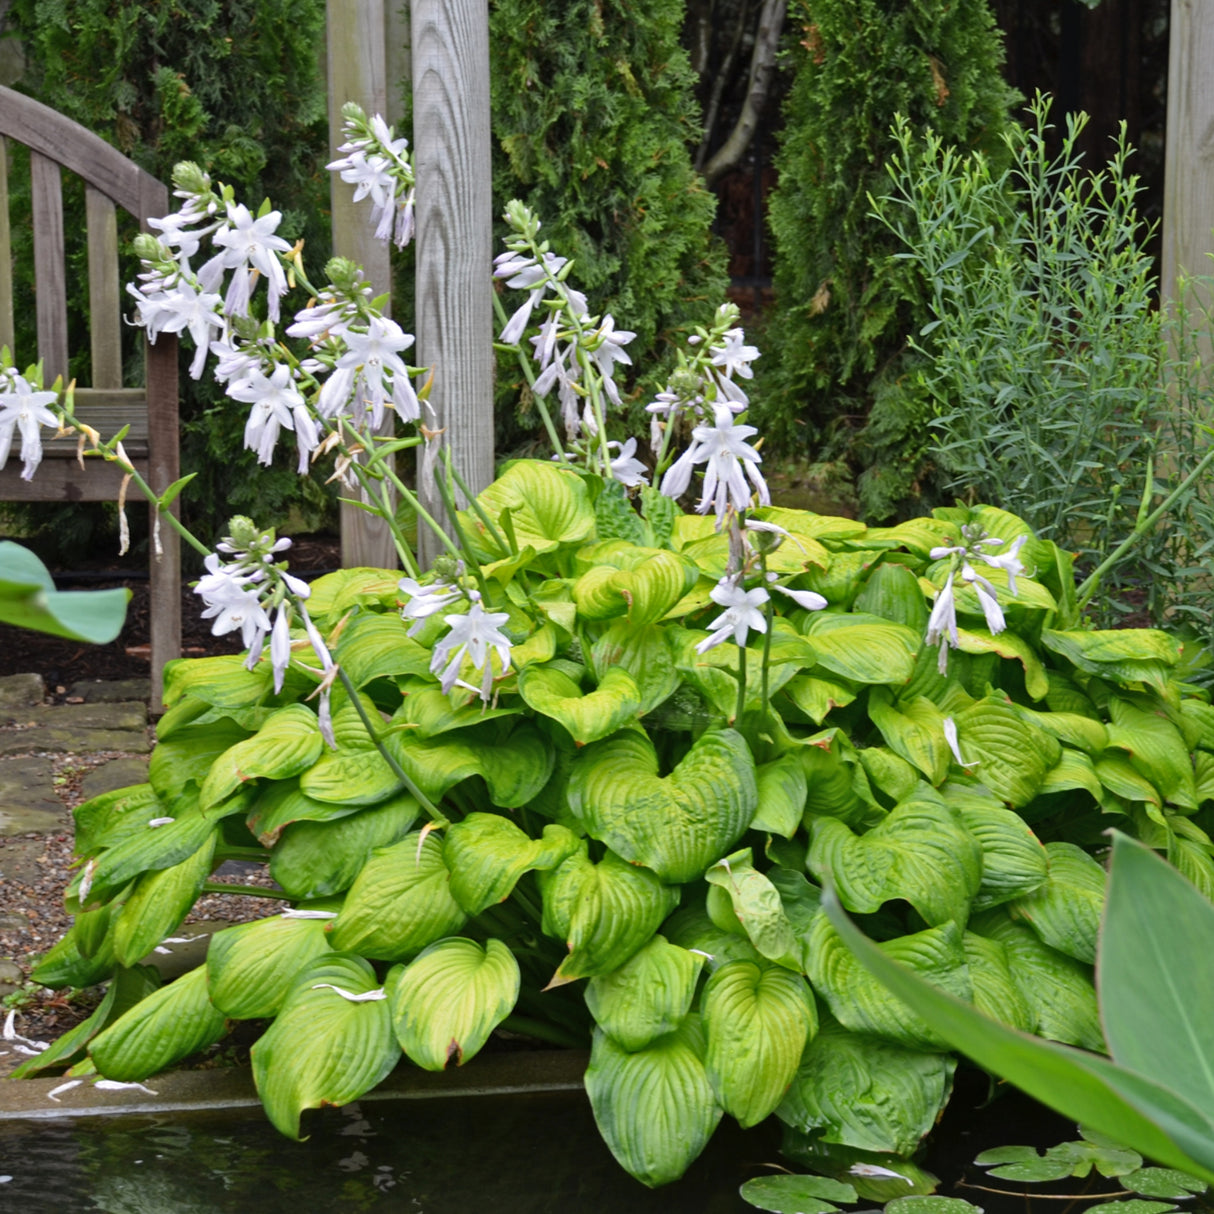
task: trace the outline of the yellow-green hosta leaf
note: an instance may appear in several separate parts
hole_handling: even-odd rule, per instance
[[[183,920],[196,900],[210,872],[218,833],[216,828],[198,850],[191,856],[173,866],[146,873],[140,877],[113,927],[114,956],[120,964],[132,966],[153,951]]]
[[[764,1120],[778,1106],[797,1072],[806,1044],[817,1031],[817,1014],[813,995],[802,976],[777,967],[736,960],[717,969],[706,983],[701,1001],[701,1013],[707,1040],[705,1066],[717,1100],[745,1128]]]
[[[309,613],[315,621],[334,625],[353,607],[368,608],[393,605],[400,597],[399,572],[368,567],[356,567],[336,571],[321,577],[312,583],[308,604]]]
[[[112,848],[127,838],[144,830],[148,821],[166,815],[151,784],[141,784],[101,794],[86,801],[72,811],[75,829],[75,853],[80,856],[91,856],[102,848]]]
[[[914,672],[916,656],[921,644],[921,636],[910,628],[873,616],[819,612],[809,616],[806,632],[817,654],[818,665],[827,671],[862,684],[881,684],[898,685],[906,683]]]
[[[761,964],[762,958],[746,936],[723,930],[715,924],[706,911],[693,907],[687,907],[674,914],[663,926],[663,933],[671,942],[702,957],[710,973],[732,960],[748,960]]]
[[[928,924],[937,925],[952,920],[965,924],[971,900],[981,887],[982,853],[979,843],[965,830],[954,810],[938,801],[921,798],[900,803],[883,821],[861,836],[838,820],[824,817],[813,819],[809,866],[815,874],[831,876],[847,909],[862,913],[874,912],[889,900],[901,898],[912,904]]]
[[[164,703],[169,707],[188,694],[214,706],[244,708],[258,703],[273,690],[273,673],[269,663],[258,663],[251,671],[246,668],[244,655],[221,655],[216,657],[173,660],[166,664],[164,671]]]
[[[1006,950],[998,940],[966,931],[964,935],[964,947],[971,985],[974,1007],[987,1015],[1023,1032],[1033,1032],[1036,1022],[1034,1011],[1016,983],[1011,970]]]
[[[921,775],[911,763],[888,748],[873,746],[858,750],[857,754],[871,784],[895,802],[909,799],[919,786]]]
[[[1021,714],[1028,720],[1048,731],[1066,745],[1084,752],[1094,758],[1099,756],[1109,745],[1109,735],[1104,723],[1086,715],[1062,711],[1037,712],[1021,707]]]
[[[821,725],[833,708],[845,707],[856,699],[858,693],[855,687],[849,683],[841,680],[811,675],[797,675],[786,684],[783,691],[801,711],[817,725]]]
[[[375,746],[353,705],[348,704],[335,713],[333,721],[336,749],[325,748],[314,765],[300,776],[300,790],[314,800],[345,805],[370,805],[382,801],[404,786]]]
[[[827,1142],[839,1143],[869,1151],[909,1155],[934,1124],[950,1093],[955,1061],[947,1055],[926,1053],[890,1042],[854,1033],[834,1024],[824,1026],[810,1044],[785,1099],[776,1111],[781,1120],[807,1133],[816,1131]]]
[[[1072,663],[1077,669],[1129,688],[1149,687],[1161,695],[1166,695],[1170,671],[1179,660],[1181,646],[1179,642],[1162,631],[1146,629],[1083,631],[1059,631],[1044,629],[1041,642],[1049,649]]]
[[[249,829],[266,849],[274,847],[286,826],[298,821],[332,821],[358,812],[360,805],[318,801],[301,792],[298,779],[272,782],[262,786],[250,808],[246,823]]]
[[[226,750],[248,738],[249,732],[230,721],[226,720],[203,726],[190,726],[178,731],[166,741],[156,744],[149,762],[149,781],[170,813],[176,813],[178,801],[193,801],[197,788],[203,784],[213,764]]]
[[[657,1038],[674,1031],[688,1014],[695,993],[697,979],[705,957],[668,941],[662,935],[655,935],[623,965],[611,972],[591,977],[585,991],[586,1004],[599,1027],[625,1050],[631,1052],[644,1048]]]
[[[947,1049],[947,1042],[936,1033],[928,1023],[905,1006],[862,966],[822,912],[813,919],[805,942],[808,975],[815,991],[825,999],[834,1018],[853,1031],[873,1034],[915,1049]],[[973,997],[961,932],[955,922],[881,943],[881,949],[935,985],[967,1001]]]
[[[974,918],[969,926],[975,933],[996,940],[1004,947],[1012,977],[1033,1012],[1032,1031],[1043,1037],[1102,1053],[1104,1044],[1091,968],[1049,947],[1029,928],[1012,922],[1004,907]]]
[[[490,707],[482,703],[478,697],[467,692],[467,702],[459,703],[456,698],[461,692],[456,691],[449,696],[431,682],[418,679],[402,679],[397,682],[402,695],[402,704],[393,717],[393,726],[407,726],[420,738],[429,739],[451,731],[483,724],[489,720],[518,714],[517,708]]]
[[[488,939],[483,947],[471,939],[452,937],[430,945],[388,982],[392,1025],[401,1048],[412,1061],[428,1071],[442,1071],[452,1062],[459,1066],[479,1052],[496,1026],[514,1009],[520,987],[520,970],[511,950],[498,939]]]
[[[565,940],[570,951],[553,978],[556,985],[583,977],[611,973],[632,957],[653,934],[678,903],[678,891],[666,885],[651,870],[628,863],[610,850],[598,864],[590,861],[584,842],[576,853],[565,859],[556,869],[541,874],[540,883],[543,896],[543,929],[546,934]]]
[[[81,954],[76,927],[71,928],[61,940],[50,948],[34,966],[31,972],[32,980],[50,988],[73,987],[81,989],[94,985],[114,970],[112,921],[121,907],[105,906],[95,913],[105,916],[107,933],[102,942],[90,955]]]
[[[355,952],[377,959],[398,960],[409,957],[444,936],[458,932],[467,919],[465,913],[449,892],[449,873],[443,861],[443,843],[436,835],[413,832],[394,845],[375,849],[349,891],[338,917],[326,926],[333,949]]]
[[[580,613],[587,619],[602,620],[625,616],[635,625],[658,621],[692,590],[699,579],[699,571],[693,561],[670,551],[639,548],[633,550],[628,563],[615,568],[603,564],[590,569],[574,583],[573,594]]]
[[[921,634],[927,626],[929,615],[923,593],[913,572],[904,565],[882,562],[871,571],[863,589],[855,601],[854,610],[861,613],[877,616],[908,627]]]
[[[1103,803],[1106,797],[1105,790],[1098,775],[1096,766],[1086,753],[1064,747],[1058,763],[1047,772],[1039,790],[1043,795],[1080,789],[1087,791],[1097,802]]]
[[[1184,734],[1186,743],[1190,750],[1200,749],[1209,752],[1214,751],[1214,706],[1191,697],[1187,697],[1181,700],[1179,707],[1179,725]]]
[[[1023,719],[1014,708],[999,696],[990,695],[954,715],[960,751],[973,773],[995,794],[1014,808],[1023,808],[1037,795],[1047,772],[1057,764],[1061,754],[1061,746],[1053,736]]]
[[[878,686],[869,692],[869,716],[891,750],[913,765],[934,785],[942,783],[953,760],[944,731],[944,714],[928,699],[922,696],[894,705],[893,696],[887,688]]]
[[[421,808],[410,794],[400,793],[383,803],[365,808],[354,806],[355,812],[330,821],[301,820],[288,825],[271,853],[270,874],[294,898],[306,899],[323,897],[342,892],[352,885],[373,849],[395,843],[406,835],[418,817]]]
[[[969,630],[958,628],[958,647],[963,653],[974,654],[993,653],[1005,659],[1018,661],[1023,668],[1026,691],[1033,700],[1042,700],[1049,692],[1049,682],[1045,669],[1030,644],[1017,633],[1007,630],[995,635],[983,630]]]
[[[620,667],[632,677],[640,697],[640,712],[650,712],[676,691],[680,681],[676,668],[671,629],[652,624],[636,625],[625,619],[610,625],[590,648],[589,657],[593,675],[600,684],[610,668]]]
[[[621,1167],[651,1188],[677,1180],[705,1147],[722,1116],[704,1068],[704,1036],[696,1015],[689,1015],[678,1029],[636,1052],[627,1052],[600,1029],[596,1030],[585,1085],[600,1132]]]
[[[330,953],[318,957],[299,974],[273,1024],[251,1050],[253,1077],[268,1118],[283,1135],[300,1140],[300,1116],[304,1109],[351,1103],[382,1081],[400,1059],[400,1049],[393,1034],[388,1002],[383,998],[355,1002],[340,992],[358,996],[380,989],[372,967],[359,956]]]
[[[1019,815],[1002,807],[971,804],[958,809],[961,823],[982,849],[982,881],[973,903],[975,912],[1035,891],[1045,884],[1049,876],[1049,856],[1046,848]]]
[[[205,811],[225,799],[245,781],[261,777],[284,779],[297,776],[312,766],[324,750],[317,717],[309,708],[297,702],[275,711],[254,736],[229,748],[214,761],[200,790],[200,803]]]
[[[843,730],[832,728],[805,740],[798,751],[807,779],[806,813],[816,815],[828,815],[855,824],[872,817],[876,805],[857,754]]]
[[[754,869],[751,849],[746,848],[722,859],[707,870],[705,876],[710,885],[724,890],[730,898],[733,914],[749,939],[761,955],[789,969],[799,972],[802,964],[800,946],[783,906],[779,892],[766,876]]]
[[[557,670],[533,666],[519,678],[519,693],[532,709],[559,722],[579,746],[604,738],[637,717],[641,705],[639,689],[631,676],[621,667],[609,667],[596,689],[585,695],[571,678]]]
[[[531,546],[538,555],[553,551],[565,545],[582,542],[593,533],[595,519],[594,510],[586,484],[576,472],[544,461],[520,460],[508,464],[493,483],[479,495],[477,501],[484,512],[502,529],[501,513],[509,509],[514,535],[519,546]],[[458,516],[464,532],[474,544],[478,543],[487,558],[496,555],[495,546],[485,535],[485,528],[473,511],[461,511]]]
[[[777,506],[765,506],[752,511],[752,517],[775,524],[799,537],[807,537],[824,541],[861,540],[873,531],[860,521],[839,516],[821,515],[808,510]]]
[[[448,829],[443,849],[444,862],[450,872],[450,893],[469,916],[476,916],[490,906],[504,901],[513,890],[519,878],[527,871],[552,869],[579,849],[578,838],[564,826],[553,824],[545,825],[541,839],[533,839],[510,820],[498,814],[474,812]]]
[[[343,633],[334,653],[335,659],[357,688],[362,688],[375,679],[403,676],[428,677],[431,659],[431,651],[408,635],[408,626],[396,611],[388,614],[370,613],[361,615],[352,620]]]
[[[279,915],[227,928],[214,934],[208,947],[205,969],[212,1004],[225,1015],[237,1019],[270,1018],[277,1014],[299,971],[316,957],[331,950],[325,934],[323,920],[289,919]]]
[[[1151,710],[1115,696],[1110,698],[1111,724],[1108,729],[1109,746],[1126,753],[1132,765],[1158,789],[1166,802],[1192,811],[1198,807],[1192,760],[1183,735],[1161,709]]]
[[[208,999],[206,968],[200,966],[142,999],[96,1036],[89,1045],[89,1053],[100,1073],[109,1079],[126,1082],[139,1082],[219,1040],[227,1030],[225,1016]]]
[[[1199,805],[1214,799],[1214,754],[1208,751],[1197,751],[1194,755],[1194,768],[1196,792]]]
[[[601,840],[627,860],[651,868],[661,879],[679,884],[696,878],[741,836],[753,820],[758,796],[751,750],[740,734],[730,728],[705,731],[668,776],[660,777],[658,759],[651,740],[641,731],[624,731],[585,748],[573,762],[568,788],[569,808],[593,837]]]
[[[750,828],[791,838],[800,826],[807,799],[808,785],[803,764],[797,754],[789,753],[771,762],[756,767],[756,782],[758,794],[758,807]]]
[[[1050,861],[1048,879],[1034,891],[1011,902],[1007,908],[1012,918],[1027,921],[1047,945],[1082,962],[1094,964],[1096,956],[1096,943],[1105,896],[1105,874],[1102,866],[1076,845],[1064,842],[1051,842],[1044,847]]]
[[[920,557],[927,558],[933,548],[958,545],[960,538],[957,526],[949,521],[932,517],[918,517],[887,528],[870,528],[858,538],[859,542],[879,549],[904,548]]]
[[[1139,801],[1161,808],[1164,800],[1155,785],[1137,770],[1128,759],[1115,754],[1106,754],[1095,762],[1095,773],[1101,785],[1116,795],[1130,801]]]

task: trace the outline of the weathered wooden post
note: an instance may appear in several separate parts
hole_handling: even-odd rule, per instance
[[[341,108],[348,101],[356,101],[368,114],[388,112],[385,0],[327,0],[327,61],[330,158],[334,160],[343,141]],[[330,174],[333,253],[362,264],[377,295],[391,290],[391,270],[388,246],[375,239],[365,204],[353,204],[353,187]],[[363,566],[394,567],[399,562],[385,523],[354,506],[341,505],[342,562],[345,567]],[[390,413],[386,425],[393,425]]]
[[[411,9],[414,162],[416,174],[417,253],[416,257],[417,363],[433,368],[434,380],[430,400],[458,471],[473,492],[478,492],[493,479],[493,399],[492,304],[489,289],[492,248],[492,215],[488,21],[487,0],[414,0]],[[441,502],[433,483],[418,485],[423,506],[441,517]],[[426,562],[439,550],[424,526],[418,530]]]

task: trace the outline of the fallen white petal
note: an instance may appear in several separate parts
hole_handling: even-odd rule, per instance
[[[319,910],[297,909],[291,909],[281,913],[280,917],[287,919],[331,919],[337,917],[337,912]]]
[[[82,1079],[73,1079],[59,1085],[47,1093],[47,1098],[59,1103],[59,1095],[72,1089],[80,1085],[84,1082]]]
[[[954,757],[959,765],[964,768],[977,765],[977,761],[967,763],[963,758],[960,751],[957,725],[952,717],[944,717],[942,723],[943,731],[947,742]]]
[[[47,1044],[39,1043],[39,1048],[30,1048],[23,1044],[18,1043],[13,1046],[16,1052],[32,1057],[38,1057],[47,1048]]]
[[[207,938],[209,934],[204,932],[188,937],[171,937],[165,938],[162,942],[163,944],[186,943],[191,943],[197,940]]]
[[[849,1169],[850,1174],[863,1177],[876,1178],[886,1178],[899,1179],[909,1184],[912,1182],[904,1175],[878,1165],[860,1162],[856,1162]]]
[[[136,1089],[151,1095],[157,1095],[157,1092],[138,1082],[124,1082],[104,1079],[94,1082],[94,1088],[107,1091],[114,1091]]]
[[[174,822],[176,818],[170,817],[157,817],[148,821],[147,825],[151,828],[157,828]]]
[[[311,989],[328,989],[332,990],[348,1001],[355,1003],[384,1000],[388,997],[384,988],[356,994],[332,984],[323,983],[314,985]]]
[[[172,950],[166,947],[160,946],[156,946],[154,950],[155,953],[165,955],[172,955]]]
[[[14,1179],[11,1175],[0,1175],[0,1184],[9,1183]]]

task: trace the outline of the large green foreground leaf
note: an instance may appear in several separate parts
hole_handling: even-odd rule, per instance
[[[205,969],[212,1003],[226,1015],[238,1019],[266,1018],[277,1014],[299,971],[316,957],[331,950],[324,931],[324,922],[313,919],[291,919],[276,916],[224,929],[213,936],[208,949]]]
[[[57,591],[50,573],[39,559],[21,545],[6,540],[0,542],[0,622],[74,640],[102,644],[113,641],[122,629],[131,592],[125,589],[86,591]]]

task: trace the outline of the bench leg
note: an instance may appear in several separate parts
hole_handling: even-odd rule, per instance
[[[180,539],[176,531],[162,522],[160,537],[163,554],[158,560],[153,553],[150,563],[150,605],[151,711],[158,716],[163,710],[163,668],[166,662],[181,655],[181,564]],[[155,527],[155,508],[151,507],[151,525]]]

